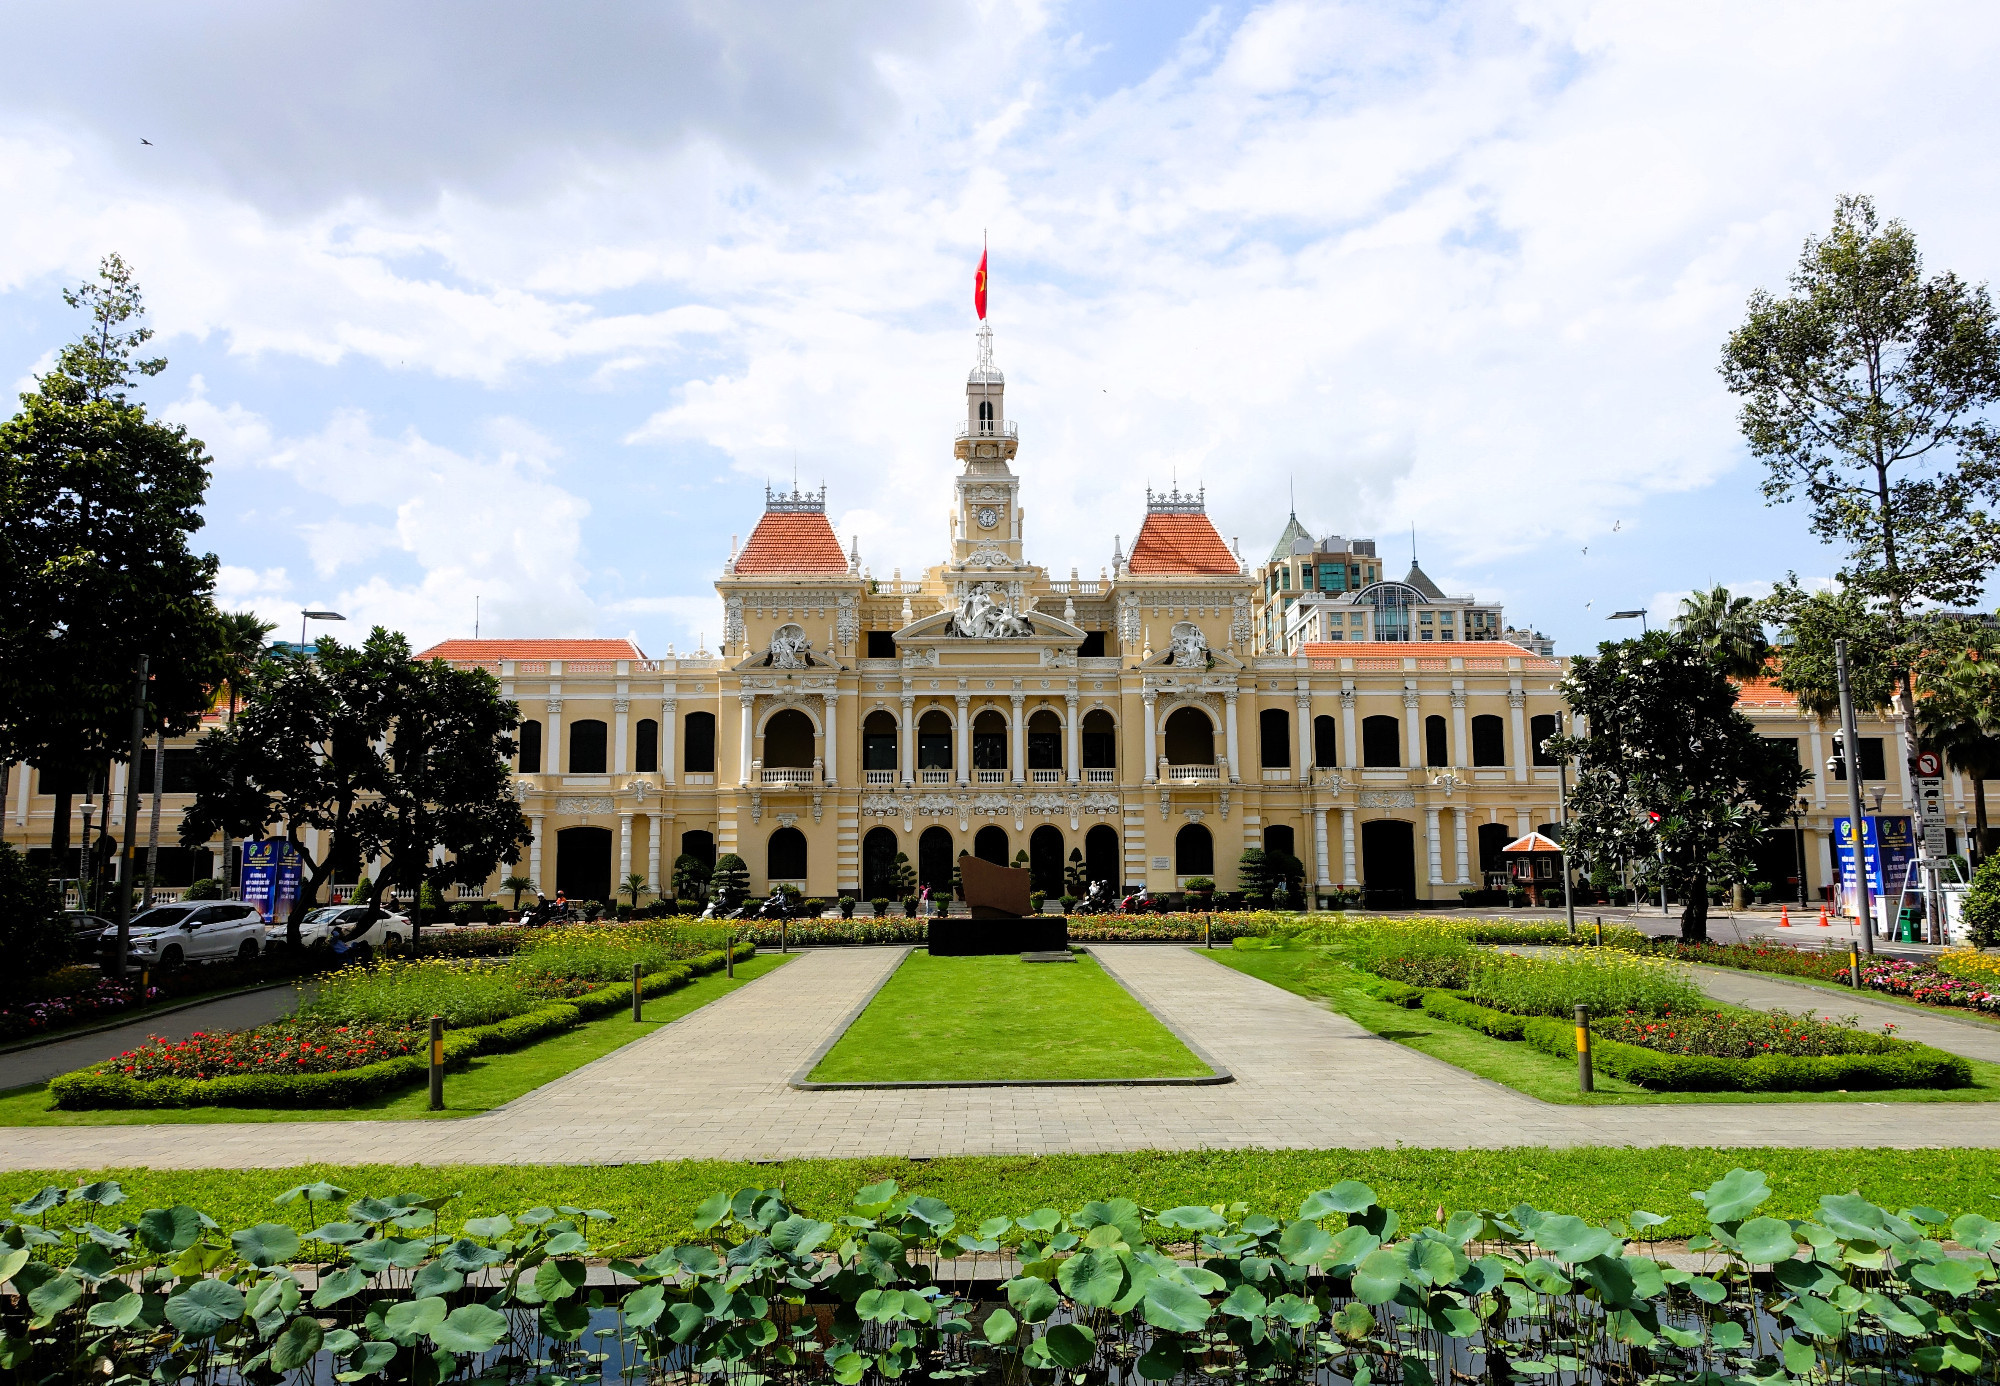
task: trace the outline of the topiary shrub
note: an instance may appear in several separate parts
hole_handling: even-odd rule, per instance
[[[1989,856],[1980,864],[1964,897],[1961,916],[1968,931],[1968,940],[1974,947],[1985,948],[2000,944],[2000,853]]]
[[[1032,911],[1038,914],[1042,912],[1043,907],[1046,896],[1044,892],[1038,890],[1031,891],[1029,897]]]
[[[200,878],[191,883],[182,893],[182,900],[219,900],[225,898],[225,889],[222,883],[212,878]]]
[[[1068,915],[1073,912],[1080,899],[1076,894],[1066,894],[1060,897],[1060,903],[1063,914]]]
[[[708,882],[708,897],[719,902],[723,909],[732,909],[740,905],[749,897],[749,872],[742,858],[734,853],[728,853],[718,857]]]

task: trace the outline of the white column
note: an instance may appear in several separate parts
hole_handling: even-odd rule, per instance
[[[1827,785],[1830,775],[1824,768],[1826,758],[1823,747],[1820,722],[1816,721],[1811,726],[1810,733],[1811,761],[1808,768],[1813,771],[1812,790],[1815,809],[1823,812],[1827,805]]]
[[[1143,711],[1144,762],[1144,781],[1149,783],[1156,782],[1158,753],[1155,723],[1156,707],[1156,692],[1148,688],[1142,693]]]
[[[1333,882],[1330,873],[1331,865],[1329,856],[1328,809],[1319,808],[1312,811],[1314,825],[1316,876],[1318,885],[1323,888],[1332,886]]]
[[[1352,888],[1360,884],[1356,869],[1356,848],[1355,809],[1342,806],[1340,810],[1342,822],[1344,886]]]
[[[1230,782],[1237,783],[1241,781],[1237,706],[1238,694],[1234,689],[1224,692],[1225,706],[1225,738]]]
[[[1469,873],[1468,814],[1464,809],[1453,809],[1455,835],[1457,882],[1462,885],[1472,885]]]
[[[739,783],[746,785],[750,782],[753,745],[753,720],[754,694],[739,694],[741,707],[740,728],[740,760]]]
[[[545,889],[543,877],[543,830],[544,816],[538,813],[529,816],[532,840],[529,851],[528,875],[537,890]]]
[[[547,773],[562,775],[567,767],[562,730],[563,699],[552,689],[546,705],[547,721],[547,732],[544,748],[544,763]]]
[[[1023,783],[1025,779],[1025,759],[1024,693],[1016,692],[1011,695],[1010,730],[1010,780],[1015,783]]]
[[[660,771],[663,784],[672,785],[676,784],[677,764],[677,699],[667,698],[662,701],[661,710],[659,747],[660,753]]]
[[[25,826],[28,820],[31,789],[30,779],[32,772],[27,762],[22,762],[15,767],[18,788],[16,802],[15,821],[17,826]]]
[[[837,783],[838,754],[837,745],[838,701],[838,689],[824,692],[824,782],[829,785]]]
[[[1442,842],[1439,819],[1439,809],[1428,806],[1425,810],[1427,842],[1431,885],[1436,886],[1444,884],[1442,857]]]
[[[629,770],[628,740],[630,702],[625,696],[614,699],[614,748],[612,760],[612,773],[623,776]]]
[[[1532,811],[1527,808],[1516,808],[1517,827],[1516,838],[1524,837],[1533,830],[1532,817]]]
[[[1403,697],[1406,744],[1406,768],[1421,769],[1425,763],[1422,748],[1422,731],[1418,693],[1413,684],[1406,684]]]
[[[970,750],[969,695],[961,693],[956,696],[956,711],[954,745],[954,763],[957,782],[962,786],[970,782]]]
[[[107,807],[112,824],[122,824],[124,820],[125,782],[130,767],[124,763],[114,763],[109,790],[107,794]],[[1908,801],[1907,782],[1905,788],[1905,801]],[[1907,781],[1907,768],[1904,776]]]
[[[1452,728],[1453,742],[1451,749],[1450,761],[1453,767],[1463,769],[1468,767],[1468,737],[1466,703],[1466,694],[1462,687],[1454,687],[1451,696],[1453,724]]]
[[[1351,770],[1360,766],[1360,750],[1358,742],[1356,710],[1355,705],[1356,696],[1351,684],[1344,685],[1340,695],[1342,711],[1342,765]]]
[[[662,824],[660,814],[649,814],[648,853],[648,886],[656,895],[664,894],[661,870]]]
[[[1513,747],[1513,779],[1517,782],[1526,782],[1529,778],[1529,757],[1527,745],[1525,714],[1525,693],[1517,687],[1509,692],[1508,696]]]
[[[1071,783],[1079,783],[1081,778],[1079,695],[1072,693],[1066,696],[1065,756],[1066,779]]]
[[[902,699],[902,714],[898,732],[900,776],[903,785],[914,784],[914,761],[917,733],[914,716],[914,701],[912,696],[906,694]]]
[[[1295,694],[1298,732],[1298,743],[1294,761],[1299,782],[1303,784],[1309,781],[1312,762],[1311,745],[1311,697],[1309,688],[1299,688]]]
[[[623,889],[625,880],[631,875],[632,841],[632,813],[622,812],[618,814],[619,822],[619,871],[617,879],[614,883],[614,896]]]

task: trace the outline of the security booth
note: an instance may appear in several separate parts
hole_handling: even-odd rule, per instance
[[[1560,895],[1564,869],[1563,864],[1564,853],[1561,845],[1539,832],[1531,832],[1502,847],[1501,852],[1510,886],[1528,893],[1531,904],[1540,907],[1542,891],[1551,890]]]

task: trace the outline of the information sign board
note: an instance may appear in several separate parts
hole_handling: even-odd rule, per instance
[[[299,854],[289,841],[278,837],[258,840],[245,840],[242,849],[242,876],[241,899],[256,906],[266,922],[283,918],[298,896],[301,878],[301,862]]]

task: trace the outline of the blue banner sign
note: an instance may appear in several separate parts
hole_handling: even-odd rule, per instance
[[[1900,894],[1917,851],[1910,818],[1906,816],[1869,816],[1863,818],[1863,856],[1871,902]],[[1851,819],[1842,817],[1834,819],[1834,847],[1840,885],[1839,913],[1858,916],[1856,889],[1856,854]],[[1878,927],[1883,921],[1879,907],[1872,910]]]
[[[298,896],[301,882],[301,858],[293,845],[284,839],[245,840],[242,848],[241,899],[256,906],[266,921],[282,919]]]

